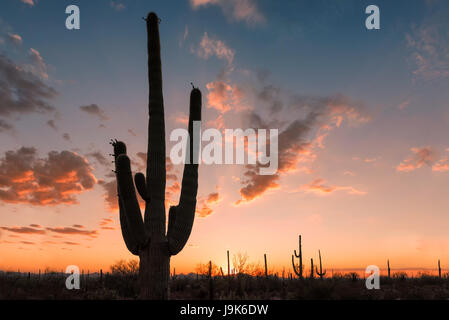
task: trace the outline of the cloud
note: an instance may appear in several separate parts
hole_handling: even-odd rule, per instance
[[[312,193],[322,195],[327,195],[339,191],[345,191],[349,194],[354,195],[365,195],[367,192],[360,191],[354,188],[355,187],[346,186],[328,185],[324,179],[319,178],[312,181],[308,184],[301,186],[298,191],[302,191],[308,193]]]
[[[254,0],[191,0],[190,2],[192,7],[196,10],[204,6],[214,5],[218,5],[221,9],[226,17],[227,17],[231,20],[240,21],[245,21],[249,25],[253,25],[258,24],[265,23],[266,20],[264,16],[260,11]]]
[[[110,218],[103,218],[100,223],[100,228],[103,230],[114,230],[117,228],[110,226],[110,225],[114,223],[114,220]]]
[[[9,33],[7,35],[7,39],[14,45],[18,46],[22,45],[23,41],[21,36],[17,34]]]
[[[236,85],[229,84],[221,80],[216,80],[218,81],[211,82],[206,85],[207,90],[208,88],[207,101],[207,107],[216,109],[222,114],[227,112],[235,107],[241,100],[242,94],[242,90]]]
[[[71,138],[69,134],[68,133],[64,133],[62,136],[64,140],[71,142]]]
[[[45,230],[39,229],[37,228],[42,228],[38,225],[30,225],[36,227],[0,227],[0,229],[14,233],[23,234],[45,234],[46,232]]]
[[[21,244],[30,245],[35,245],[36,243],[35,242],[25,241],[20,241]]]
[[[15,114],[36,113],[46,113],[55,111],[54,107],[49,104],[47,100],[52,99],[58,94],[57,91],[43,83],[42,81],[30,72],[28,72],[0,53],[0,116],[5,117]]]
[[[86,230],[78,228],[70,227],[47,227],[46,230],[53,233],[68,235],[81,235],[90,237],[94,238],[98,236],[98,231],[96,230]]]
[[[34,0],[19,0],[22,2],[31,6],[34,6],[35,3]]]
[[[48,79],[47,66],[39,51],[35,49],[31,48],[29,52],[30,57],[32,64],[31,69],[33,73],[44,79]]]
[[[198,204],[196,209],[196,213],[199,217],[204,218],[211,215],[214,212],[211,206],[217,204],[220,200],[220,196],[218,192],[212,192],[214,193],[210,193],[207,197],[200,197],[198,201]]]
[[[446,156],[441,159],[436,163],[432,166],[432,171],[437,172],[445,172],[449,171],[449,156]],[[447,151],[445,152],[449,152],[449,148],[445,150]]]
[[[413,27],[411,32],[406,35],[407,45],[411,52],[411,57],[414,64],[413,74],[417,77],[426,80],[435,80],[449,77],[449,38],[447,32],[449,28],[449,23],[447,17],[447,3],[441,1],[436,3],[436,7],[430,9],[420,25]]]
[[[121,11],[125,9],[125,5],[122,3],[118,1],[112,1],[111,0],[110,5],[113,9],[117,11]]]
[[[109,167],[111,163],[111,161],[107,161],[109,160],[99,151],[96,151],[89,153],[85,156],[93,158],[101,165],[105,167]]]
[[[12,126],[14,125],[12,125],[6,121],[2,119],[0,119],[0,133],[5,132],[12,131],[14,127]]]
[[[413,154],[401,162],[397,167],[397,171],[402,172],[410,172],[420,168],[425,165],[432,166],[438,158],[437,152],[430,147],[415,148],[410,148]]]
[[[196,53],[200,58],[207,59],[212,56],[216,56],[218,59],[227,61],[228,65],[232,65],[234,60],[235,52],[230,48],[222,41],[217,39],[213,39],[209,37],[207,32],[205,32]]]
[[[178,45],[180,46],[178,47],[183,47],[183,46],[189,35],[189,29],[187,25],[186,24],[184,31],[182,38],[181,40],[180,38]]]
[[[362,112],[362,104],[354,101],[343,95],[321,96],[293,95],[285,93],[276,89],[276,100],[283,104],[288,105],[288,108],[270,108],[270,123],[266,123],[260,115],[254,112],[250,113],[247,117],[252,128],[280,128],[278,139],[278,172],[273,175],[259,175],[261,164],[247,165],[241,181],[242,187],[239,191],[241,199],[236,202],[237,205],[254,200],[269,190],[280,188],[279,180],[282,174],[298,171],[298,165],[302,163],[313,162],[316,157],[315,148],[323,148],[323,139],[334,129],[340,127],[344,120],[353,125],[367,122],[371,119]],[[259,100],[271,102],[273,95],[259,94],[266,91],[266,87],[261,91],[255,90]],[[280,116],[282,110],[288,111],[287,119],[294,119],[281,121],[275,118]],[[302,171],[310,172],[310,168],[302,167]],[[286,96],[283,101],[278,97],[282,94]],[[270,143],[267,142],[267,150]],[[312,137],[315,131],[315,138]]]
[[[407,101],[404,101],[398,105],[398,109],[402,111],[403,110],[407,108],[411,102],[410,100],[405,100]]]
[[[96,182],[92,167],[85,158],[71,151],[64,151],[60,152],[54,151],[49,152],[47,158],[38,158],[36,149],[23,147],[16,151],[7,151],[4,157],[0,159],[0,201],[15,204],[29,204],[39,206],[65,204],[69,205],[78,203],[76,195],[93,188]]]
[[[56,125],[54,120],[48,120],[47,123],[47,125],[51,128],[56,131],[58,131],[58,129]]]
[[[101,120],[107,120],[109,119],[105,112],[96,104],[92,104],[90,105],[80,106],[80,109],[84,112],[85,112],[93,116],[97,117]]]

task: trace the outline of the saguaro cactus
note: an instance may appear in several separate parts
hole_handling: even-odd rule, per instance
[[[301,279],[303,279],[303,271],[302,254],[301,235],[299,235],[299,251],[298,255],[295,249],[294,251],[294,255],[292,255],[292,261],[293,269],[296,275]],[[299,270],[296,269],[295,263],[294,259],[296,255],[297,258],[299,258]]]
[[[389,258],[387,261],[388,275],[388,279],[392,278],[391,277],[390,268]]]
[[[228,277],[230,277],[230,261],[229,250],[227,250],[227,259],[228,273]]]
[[[130,252],[140,257],[139,279],[142,299],[168,299],[168,282],[170,274],[170,257],[180,252],[185,245],[190,235],[194,220],[198,185],[198,164],[194,163],[193,158],[195,153],[193,139],[199,137],[193,137],[193,121],[201,121],[201,111],[202,97],[199,89],[193,88],[190,98],[190,112],[188,129],[190,137],[188,153],[189,158],[184,167],[179,205],[170,207],[168,229],[166,233],[165,189],[166,185],[166,161],[165,138],[164,107],[162,89],[162,78],[159,31],[159,19],[155,13],[149,13],[146,19],[148,38],[149,113],[148,146],[146,177],[141,173],[135,174],[135,184],[138,192],[145,202],[145,208],[144,219],[142,217],[131,174],[130,161],[126,153],[126,146],[123,142],[113,141],[120,214],[120,221],[122,233],[125,243]]]
[[[313,258],[311,258],[311,268],[310,279],[314,279],[314,269]]]
[[[441,271],[440,260],[438,260],[438,269],[439,279],[441,279]]]
[[[265,272],[265,278],[269,279],[268,278],[268,274],[267,263],[267,259],[266,254],[264,254],[264,258]]]
[[[320,278],[322,280],[326,273],[326,269],[323,273],[322,268],[322,263],[320,249],[319,251],[319,258],[320,266],[320,270],[318,273],[318,269],[319,268],[315,267],[316,269],[316,273]]]

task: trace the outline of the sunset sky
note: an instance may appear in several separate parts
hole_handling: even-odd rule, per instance
[[[392,268],[435,268],[439,258],[443,268],[449,268],[449,3],[443,0],[409,1],[320,0],[308,1],[232,0],[190,0],[168,1],[128,0],[65,1],[35,0],[2,0],[0,10],[0,269],[34,271],[48,267],[60,270],[71,264],[90,271],[105,269],[118,260],[134,258],[126,248],[120,232],[110,138],[126,141],[135,171],[144,171],[147,139],[148,92],[145,14],[154,10],[160,18],[167,149],[174,145],[168,138],[173,129],[186,128],[191,81],[203,91],[203,128],[279,128],[279,172],[272,176],[253,175],[257,167],[240,165],[200,165],[197,217],[189,240],[184,250],[170,261],[178,272],[191,272],[199,262],[213,261],[220,266],[226,267],[226,251],[247,253],[252,262],[262,262],[266,252],[271,270],[291,269],[291,256],[298,245],[298,234],[302,235],[305,264],[321,250],[325,268],[363,268],[374,264],[384,269],[388,258]],[[168,164],[167,197],[170,203],[177,204],[183,167]],[[81,30],[67,30],[65,8],[72,3],[80,6]],[[380,6],[381,30],[367,30],[365,8],[372,3]]]

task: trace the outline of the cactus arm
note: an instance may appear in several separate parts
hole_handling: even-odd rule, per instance
[[[187,242],[191,232],[195,216],[196,204],[196,199],[198,188],[198,164],[193,161],[195,156],[198,152],[199,143],[193,144],[194,140],[199,141],[200,137],[193,136],[200,133],[193,130],[194,121],[201,121],[201,110],[202,98],[200,90],[194,88],[191,93],[190,104],[189,127],[189,143],[188,158],[185,163],[182,181],[180,200],[178,206],[170,208],[168,230],[167,234],[168,240],[169,251],[171,255],[175,255],[181,251]]]
[[[138,246],[139,248],[138,242],[134,237],[133,233],[130,232],[128,224],[126,220],[126,215],[124,207],[120,198],[120,196],[118,200],[119,204],[119,209],[120,213],[119,214],[121,230],[124,241],[127,248],[133,255],[139,255],[139,253]]]
[[[294,260],[294,255],[292,255],[292,263],[293,269],[296,275],[299,277],[301,276],[299,272],[297,271]]]
[[[165,198],[166,176],[166,161],[164,108],[162,82],[161,49],[159,31],[159,19],[155,13],[150,13],[147,18],[148,48],[148,68],[149,90],[149,116],[148,139],[147,174],[147,189],[151,191],[150,196],[151,198],[145,211],[145,224],[151,235],[161,240],[165,238],[165,230],[166,226],[165,217]]]
[[[147,244],[148,238],[144,226],[139,206],[136,195],[131,172],[130,161],[126,154],[122,154],[117,157],[116,164],[116,171],[119,194],[120,201],[122,205],[121,215],[123,215],[127,223],[124,223],[125,233],[131,232],[133,234],[135,241],[133,241],[133,251],[138,250],[135,247],[141,248]]]
[[[144,174],[140,173],[136,173],[135,178],[135,182],[136,188],[139,194],[144,201],[149,202],[149,194],[147,189],[146,182]]]
[[[139,244],[136,238],[134,233],[131,232],[128,222],[127,223],[125,208],[122,200],[120,196],[120,187],[117,182],[117,188],[119,211],[119,215],[122,235],[126,246],[131,253],[135,255],[139,255]],[[122,142],[115,140],[111,140],[110,144],[113,146],[114,150],[115,173],[117,174],[117,158],[122,154],[126,154],[126,145]]]

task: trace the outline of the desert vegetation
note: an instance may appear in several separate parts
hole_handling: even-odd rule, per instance
[[[306,277],[302,279],[290,272],[271,272],[269,268],[265,277],[265,267],[260,263],[250,262],[248,255],[239,253],[232,256],[237,265],[232,265],[229,275],[211,261],[198,264],[193,273],[185,274],[177,274],[175,268],[172,269],[169,282],[170,299],[177,300],[298,300],[366,300],[427,299],[432,300],[449,299],[449,274],[418,273],[409,277],[405,272],[397,271],[380,277],[380,290],[366,290],[365,279],[355,272],[342,273],[333,272],[321,277]],[[131,300],[138,299],[140,295],[138,260],[121,260],[111,266],[107,273],[100,270],[94,272],[84,271],[80,274],[81,286],[80,290],[68,290],[65,286],[67,275],[60,272],[48,270],[38,273],[0,272],[0,299],[25,299],[38,300],[47,299],[70,300]],[[304,269],[310,274],[309,268]]]

